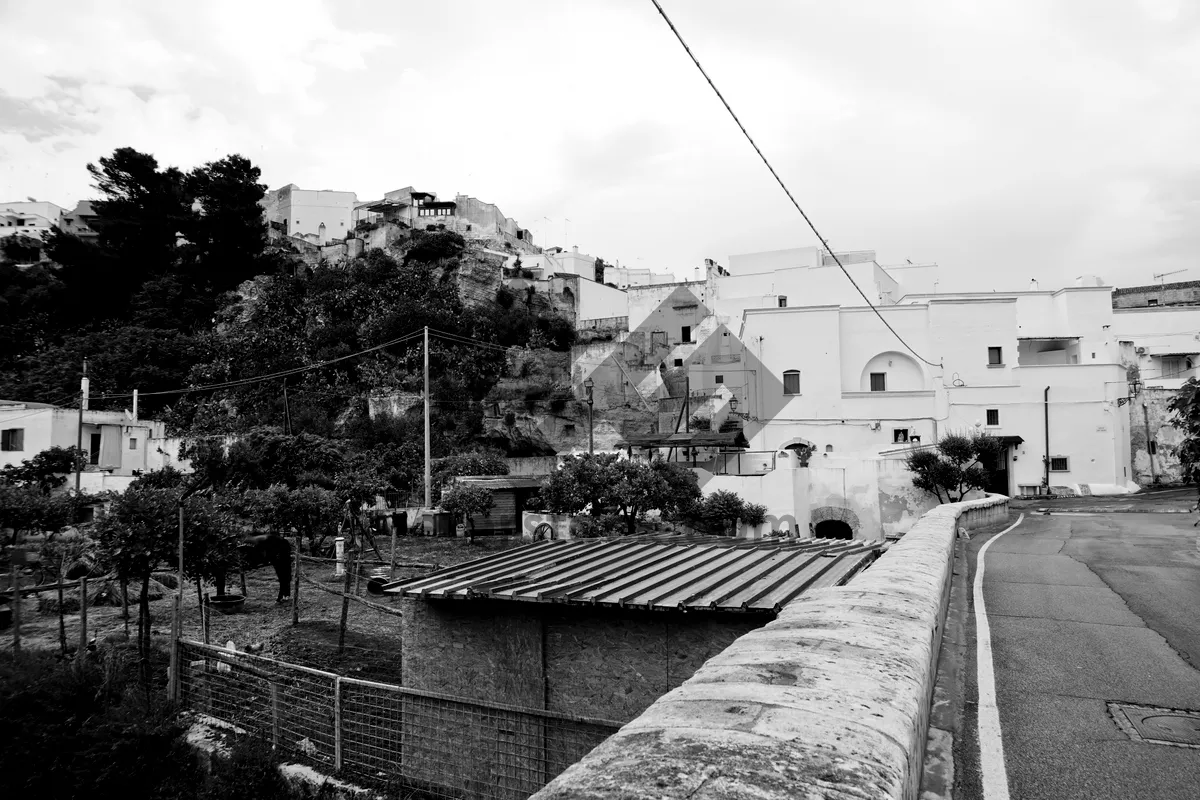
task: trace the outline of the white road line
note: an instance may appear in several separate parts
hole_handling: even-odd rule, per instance
[[[990,630],[983,594],[983,586],[985,562],[984,557],[989,547],[1003,535],[1020,525],[1024,517],[1023,512],[1014,524],[994,536],[981,547],[977,555],[977,568],[973,589],[973,600],[976,620],[977,642],[977,672],[978,706],[977,721],[983,796],[985,800],[1009,800],[1009,793],[999,715],[996,697]]]

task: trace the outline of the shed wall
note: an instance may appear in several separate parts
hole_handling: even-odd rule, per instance
[[[709,658],[721,652],[738,637],[769,622],[768,615],[729,615],[650,612],[639,609],[598,609],[482,601],[435,601],[404,599],[403,676],[408,687],[479,699],[624,722],[633,719],[662,695],[682,684]]]

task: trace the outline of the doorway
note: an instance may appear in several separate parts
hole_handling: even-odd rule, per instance
[[[829,519],[817,523],[813,532],[817,538],[850,540],[853,539],[853,530],[850,525],[841,520]]]

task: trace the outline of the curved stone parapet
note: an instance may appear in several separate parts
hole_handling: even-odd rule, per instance
[[[991,496],[981,500],[939,506],[926,513],[900,541],[849,585],[808,593],[784,608],[775,621],[742,637],[705,664],[691,679],[666,695],[536,794],[536,800],[567,798],[740,798],[766,800],[790,798],[917,798],[938,654],[945,620],[957,530],[991,524],[1007,517],[1007,497]]]

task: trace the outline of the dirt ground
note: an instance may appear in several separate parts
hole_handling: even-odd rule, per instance
[[[293,627],[291,604],[276,604],[278,581],[270,567],[252,571],[246,577],[247,598],[241,611],[227,615],[213,612],[209,620],[209,642],[222,645],[232,641],[240,650],[260,647],[263,655],[337,673],[390,683],[403,683],[400,668],[401,618],[354,602],[350,602],[344,651],[338,654],[338,630],[341,611],[343,578],[334,577],[334,564],[304,560],[301,571],[299,624]],[[397,544],[398,579],[423,575],[435,567],[449,566],[522,545],[519,537],[479,537],[471,544],[456,538],[400,537]],[[58,615],[53,611],[38,612],[39,599],[50,600],[57,592],[27,596],[22,605],[21,639],[23,648],[56,650],[59,646]],[[136,589],[130,586],[130,619],[124,621],[120,606],[95,605],[88,609],[88,638],[98,644],[124,640],[127,633],[136,634]],[[184,637],[204,642],[203,620],[194,582],[185,584],[182,620]],[[173,592],[167,591],[163,597],[150,603],[154,643],[165,649],[169,643]],[[354,594],[382,606],[397,605],[387,597],[367,593],[367,581],[372,570],[386,567],[389,556],[389,542],[379,542],[383,565],[374,561],[374,552],[368,552]],[[76,611],[65,616],[68,648],[74,648],[79,640],[80,616]],[[4,650],[12,650],[12,628],[0,632]],[[231,577],[229,592],[240,592],[238,577]],[[339,594],[321,591],[303,579],[315,581]]]

